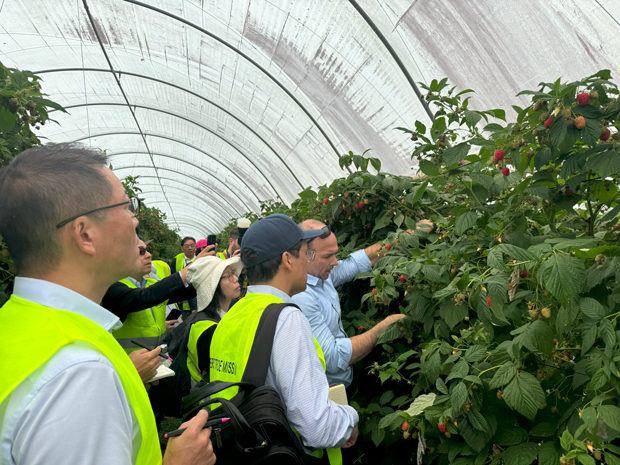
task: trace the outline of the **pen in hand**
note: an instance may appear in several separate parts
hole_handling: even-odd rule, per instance
[[[219,425],[229,420],[229,418],[220,418],[222,419],[218,419],[208,420],[203,429]],[[165,434],[164,437],[167,438],[180,436],[187,428],[182,428],[170,432]]]
[[[131,340],[131,344],[132,343],[136,345],[149,351],[155,350],[153,349],[155,348],[151,348],[135,340]],[[169,357],[167,358],[160,355],[160,356],[164,361],[168,360],[172,361],[173,360]]]

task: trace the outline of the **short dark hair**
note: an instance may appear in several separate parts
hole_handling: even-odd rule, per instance
[[[280,255],[262,263],[260,263],[252,267],[246,268],[246,274],[248,278],[248,284],[253,285],[270,281],[277,274],[282,261],[282,253]],[[241,250],[241,259],[244,264],[247,263],[255,258],[257,254],[253,249],[245,248]],[[303,239],[286,251],[298,259],[300,250],[304,241]]]
[[[187,236],[185,237],[183,237],[181,241],[181,246],[183,247],[186,241],[191,240],[195,243],[196,243],[196,241],[193,237]]]
[[[55,269],[62,256],[61,229],[56,228],[57,224],[73,216],[108,205],[113,193],[113,187],[101,169],[107,165],[107,157],[100,152],[80,145],[65,143],[32,148],[21,153],[10,164],[0,171],[0,232],[14,260],[18,272],[37,270],[44,273]],[[108,211],[92,213],[94,218],[104,218]]]
[[[231,229],[229,233],[229,239],[231,239],[238,240],[240,235],[239,236],[239,231],[238,227],[234,227],[236,228]]]

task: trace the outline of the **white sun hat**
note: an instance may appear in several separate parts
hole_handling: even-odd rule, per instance
[[[244,266],[239,257],[235,257],[225,260],[223,260],[216,256],[208,256],[196,259],[189,267],[187,271],[187,282],[193,285],[197,293],[197,307],[198,311],[204,310],[211,301],[225,269],[230,266],[234,274],[238,277],[242,271]]]

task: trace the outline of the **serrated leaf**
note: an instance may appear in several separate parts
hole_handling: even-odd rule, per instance
[[[524,443],[510,447],[502,454],[505,465],[530,465],[538,457],[538,446],[533,443]]]
[[[540,446],[538,454],[538,465],[558,465],[560,458],[562,454],[560,450],[555,446],[554,442],[545,442]]]
[[[405,412],[412,417],[422,414],[426,408],[431,407],[434,403],[437,394],[432,393],[428,394],[421,395],[416,398]]]
[[[597,332],[597,325],[592,325],[589,329],[585,331],[582,341],[582,354],[586,354],[590,349],[593,345],[596,340]]]
[[[394,398],[394,394],[393,391],[389,390],[390,391],[386,391],[381,397],[379,402],[381,403],[379,404],[384,404],[388,403]]]
[[[508,406],[517,411],[531,420],[535,418],[540,406],[545,400],[545,396],[540,384],[534,376],[526,372],[521,372],[516,375],[504,390],[503,396]]]
[[[446,149],[443,154],[443,159],[447,166],[450,166],[459,162],[466,158],[468,154],[471,147],[468,143],[462,143],[452,147]]]
[[[609,452],[605,452],[605,461],[606,465],[620,465],[620,458],[613,454]]]
[[[597,424],[597,419],[598,421],[596,410],[592,407],[585,407],[581,413],[581,417],[585,425],[590,429],[594,429]]]
[[[516,376],[517,372],[516,366],[511,362],[507,362],[501,366],[495,373],[493,377],[489,382],[489,387],[492,389],[496,389],[504,386],[510,382]]]
[[[375,445],[376,446],[378,447],[379,445],[383,440],[385,436],[385,429],[382,429],[378,427],[378,425],[372,430],[371,434],[371,438]]]
[[[579,307],[583,314],[596,321],[597,322],[605,317],[607,312],[603,306],[596,300],[591,298],[586,297],[579,300]]]
[[[465,361],[470,362],[477,362],[486,358],[487,354],[486,352],[487,348],[486,346],[478,345],[473,345],[468,348],[463,357]]]
[[[461,360],[453,367],[451,371],[446,380],[447,381],[456,378],[464,378],[469,372],[469,367],[468,363],[463,360]]]
[[[610,427],[620,433],[620,408],[612,405],[602,405],[598,407],[598,413],[603,421]]]
[[[440,378],[438,378],[436,384],[437,390],[441,392],[441,393],[445,395],[449,395],[449,392],[447,387],[443,380]]]
[[[556,325],[556,330],[561,334],[572,330],[572,326],[576,319],[579,313],[580,309],[578,304],[576,301],[572,301],[566,306],[561,306],[557,314],[555,325]]]
[[[539,352],[550,356],[553,349],[553,330],[546,321],[536,320],[511,332],[512,335],[517,335],[514,341],[516,341],[524,346],[529,350],[533,352]]]
[[[467,398],[467,387],[463,382],[459,382],[450,395],[451,404],[453,408],[458,410],[462,407]]]
[[[478,218],[476,213],[472,211],[469,211],[465,213],[458,216],[455,222],[455,230],[457,235],[461,235],[476,224]]]
[[[586,163],[584,170],[591,170],[597,173],[602,178],[616,174],[620,174],[620,155],[617,151],[607,150],[599,154],[590,157]]]
[[[488,429],[488,423],[484,417],[479,411],[475,410],[471,410],[466,414],[472,426],[476,429],[480,431],[486,432]]]
[[[558,301],[565,306],[575,297],[586,277],[585,267],[583,261],[564,253],[556,253],[548,258],[540,267],[538,273],[539,279]]]
[[[539,437],[549,437],[554,435],[557,428],[557,425],[547,422],[542,422],[533,427],[530,432],[530,436]]]

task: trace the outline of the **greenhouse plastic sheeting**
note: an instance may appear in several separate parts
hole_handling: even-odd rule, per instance
[[[471,108],[505,108],[528,103],[516,92],[556,78],[577,79],[604,68],[620,75],[620,3],[616,0],[448,0],[444,1],[310,0],[279,1],[253,0],[0,0],[0,59],[6,66],[30,70],[43,77],[43,90],[70,112],[50,114],[58,123],[44,126],[40,134],[53,142],[77,141],[106,150],[117,176],[136,175],[148,204],[162,209],[181,233],[204,237],[247,211],[259,211],[259,200],[278,198],[290,203],[304,187],[315,187],[347,174],[338,167],[339,155],[372,149],[371,155],[381,158],[385,172],[412,173],[411,140],[395,127],[411,127],[416,120],[431,121],[414,83],[447,76],[453,85],[477,90]]]

